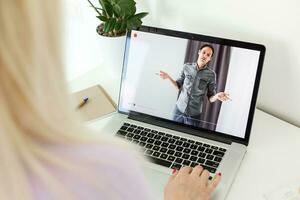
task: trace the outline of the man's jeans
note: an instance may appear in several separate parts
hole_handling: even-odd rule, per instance
[[[177,122],[198,127],[199,125],[199,123],[200,115],[192,116],[190,116],[186,114],[181,112],[177,107],[176,105],[174,111],[173,116],[173,120]]]

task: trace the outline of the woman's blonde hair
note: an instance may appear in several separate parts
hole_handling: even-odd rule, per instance
[[[89,133],[81,134],[86,130],[82,128],[69,102],[61,58],[62,54],[59,40],[62,20],[60,16],[58,0],[0,0],[0,126],[0,199],[32,199],[29,181],[28,172],[33,173],[49,186],[49,190],[57,191],[62,199],[62,195],[71,196],[59,185],[59,181],[48,172],[44,165],[54,164],[66,168],[74,169],[74,165],[45,147],[53,145],[73,145],[94,142],[98,144],[104,142],[103,138],[92,138]]]

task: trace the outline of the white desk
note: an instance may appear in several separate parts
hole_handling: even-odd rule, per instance
[[[259,200],[264,199],[263,194],[295,181],[297,181],[300,185],[300,161],[299,157],[300,151],[300,129],[259,110],[256,110],[249,144],[247,153],[241,166],[237,176],[234,182],[227,198],[229,200]],[[73,91],[85,88],[92,85],[100,83],[112,97],[116,102],[120,81],[117,74],[115,77],[105,77],[101,70],[96,69],[85,75],[71,82],[71,89]],[[91,123],[90,126],[101,131],[101,127],[110,119],[106,118],[107,119],[96,120]],[[153,187],[161,184],[159,178],[151,178],[150,180]]]

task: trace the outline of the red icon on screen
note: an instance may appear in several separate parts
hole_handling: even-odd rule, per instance
[[[137,33],[135,33],[132,35],[136,38],[137,37]]]

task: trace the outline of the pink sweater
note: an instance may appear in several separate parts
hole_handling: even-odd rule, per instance
[[[102,200],[110,199],[135,200],[151,200],[151,193],[140,166],[136,159],[130,153],[112,145],[89,145],[91,146],[71,147],[72,146],[55,148],[55,152],[61,155],[65,158],[71,161],[72,165],[82,167],[83,171],[69,170],[71,171],[63,170],[56,166],[47,165],[46,169],[61,183],[64,190],[72,193],[73,195],[72,199],[93,200],[93,199]],[[47,184],[40,179],[35,173],[29,172],[34,198],[39,200],[62,199],[62,197],[57,196],[51,192]],[[92,180],[96,180],[96,184],[89,184],[86,177],[92,177]]]

